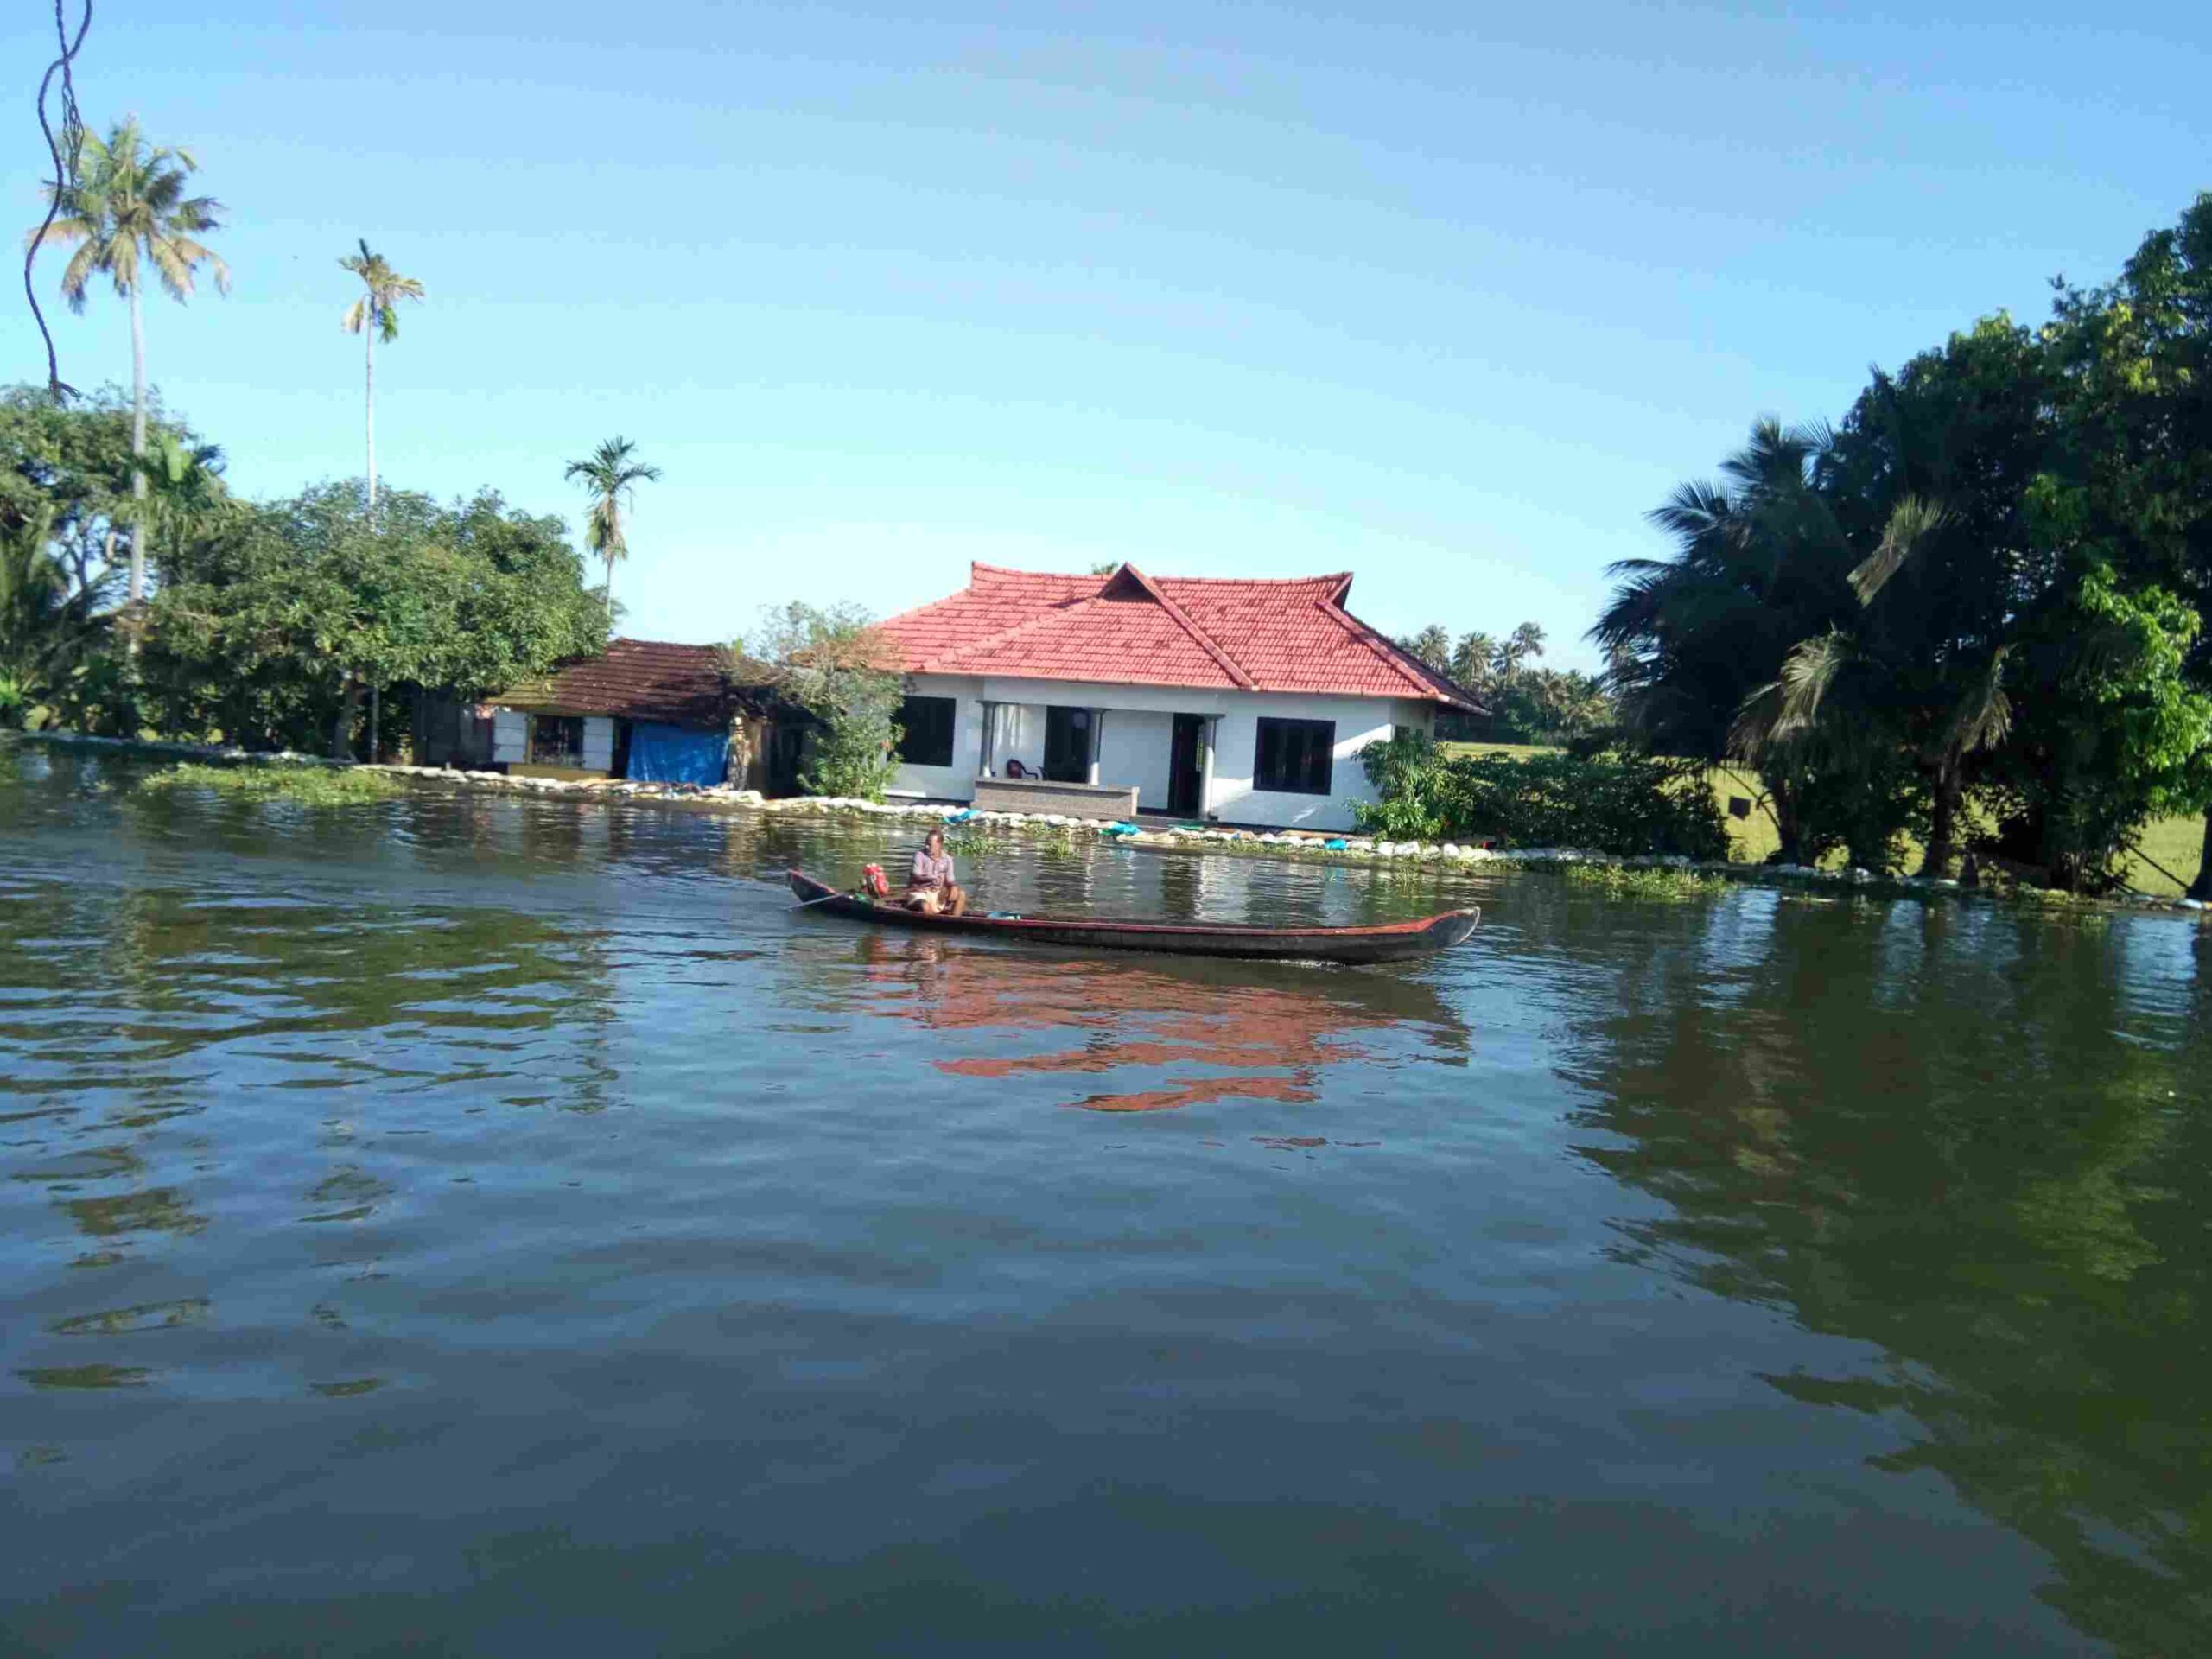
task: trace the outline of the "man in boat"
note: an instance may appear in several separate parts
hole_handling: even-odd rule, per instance
[[[953,860],[945,850],[942,829],[932,829],[927,835],[924,848],[916,854],[905,900],[908,906],[931,914],[964,915],[969,896],[956,882]]]

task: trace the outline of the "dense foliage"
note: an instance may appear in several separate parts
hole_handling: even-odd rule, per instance
[[[448,505],[408,492],[383,491],[372,518],[362,486],[348,481],[249,510],[224,534],[201,541],[168,572],[149,609],[142,662],[155,725],[170,733],[213,728],[255,746],[307,747],[325,734],[332,754],[351,753],[364,696],[369,688],[424,686],[471,697],[513,683],[557,662],[604,648],[607,618],[558,520],[511,512],[493,492]]]
[[[1383,836],[1430,841],[1490,839],[1506,846],[1574,848],[1631,855],[1677,855],[1707,860],[1726,856],[1726,828],[1701,767],[1620,751],[1588,755],[1563,752],[1528,757],[1448,754],[1417,732],[1370,746],[1361,758],[1380,801],[1356,807],[1360,829]]]
[[[56,721],[110,734],[213,738],[262,747],[357,752],[365,691],[424,689],[476,696],[605,645],[606,613],[559,522],[510,511],[494,493],[448,505],[404,492],[383,492],[372,520],[360,485],[321,486],[286,501],[247,503],[222,486],[219,454],[180,424],[157,420],[142,463],[132,461],[130,408],[113,397],[62,410],[35,391],[0,397],[0,721]],[[141,608],[111,606],[140,532],[153,594]],[[129,487],[135,474],[149,484],[143,518]]]
[[[896,750],[901,733],[896,719],[905,684],[897,652],[875,627],[864,610],[848,605],[818,607],[795,601],[765,613],[757,635],[729,647],[733,663],[752,656],[774,664],[775,688],[788,703],[804,711],[811,723],[798,782],[808,794],[880,801],[899,766]]]
[[[1667,754],[1745,760],[1758,772],[1786,861],[1810,861],[1839,848],[1867,868],[1898,868],[1909,836],[1922,842],[1923,874],[1945,874],[1967,843],[2065,889],[2104,887],[2150,816],[2212,807],[2212,662],[2203,613],[2212,596],[2212,196],[2205,196],[2171,230],[2151,237],[2110,288],[2061,291],[2053,321],[2036,330],[1997,315],[1871,382],[1838,428],[1760,423],[1715,482],[1684,485],[1652,518],[1676,543],[1674,556],[1615,566],[1620,586],[1592,634],[1611,651],[1623,717],[1643,742]]]

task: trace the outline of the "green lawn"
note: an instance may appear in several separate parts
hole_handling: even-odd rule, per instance
[[[2131,858],[2127,872],[2128,884],[2144,893],[2177,897],[2198,873],[2202,847],[2203,821],[2197,816],[2154,819],[2140,838],[2144,857]],[[1727,818],[1732,860],[1758,863],[1773,852],[1778,842],[1770,818],[1755,804],[1749,818]],[[1711,784],[1725,813],[1732,795],[1757,803],[1760,792],[1755,778],[1740,767],[1723,765],[1710,769]],[[1440,744],[1439,748],[1453,754],[1524,757],[1552,751],[1541,746],[1466,742]],[[1917,848],[1908,855],[1908,869],[1917,865]],[[2153,867],[2153,861],[2181,880],[2173,880]]]

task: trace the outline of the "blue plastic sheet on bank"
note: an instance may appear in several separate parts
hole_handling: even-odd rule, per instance
[[[725,779],[728,738],[722,733],[640,721],[633,725],[626,776],[629,781],[720,785]]]

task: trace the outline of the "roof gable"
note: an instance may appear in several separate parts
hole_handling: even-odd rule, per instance
[[[977,563],[966,590],[888,620],[881,628],[899,646],[909,671],[1330,695],[1412,698],[1473,709],[1466,692],[1410,657],[1344,608],[1352,581],[1348,574],[1294,579],[1154,578],[1127,563],[1105,575],[1080,576],[1017,571]]]

